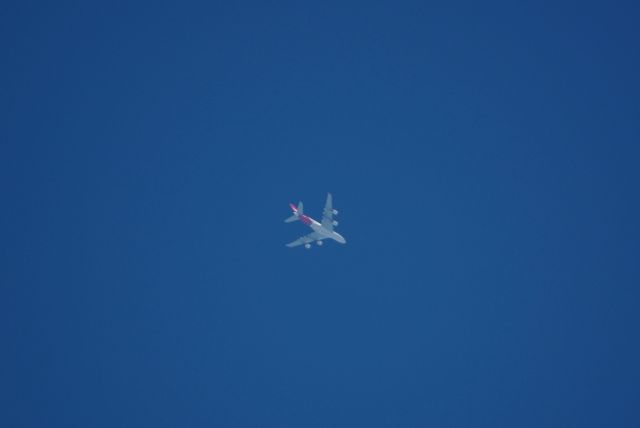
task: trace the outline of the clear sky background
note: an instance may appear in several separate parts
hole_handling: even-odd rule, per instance
[[[0,426],[9,427],[640,427],[639,256],[640,18],[635,2],[201,2],[77,2],[12,2],[1,7],[2,81],[0,168],[2,252],[1,288]],[[304,201],[307,213],[318,218],[330,190],[347,245],[288,249],[284,245],[308,231],[300,224],[284,224],[290,202]]]

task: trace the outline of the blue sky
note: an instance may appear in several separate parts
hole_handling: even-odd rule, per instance
[[[639,98],[638,8],[632,3],[463,2],[448,3],[260,2],[5,4],[0,29],[4,57],[1,162],[3,267],[1,271],[3,345],[0,424],[13,427],[303,427],[635,426],[639,424],[638,266]],[[288,249],[283,246],[307,231],[301,224],[284,224],[290,202],[305,201],[305,212],[319,218],[328,191],[332,191],[346,245]]]

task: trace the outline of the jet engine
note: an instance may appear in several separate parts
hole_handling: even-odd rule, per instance
[[[322,246],[323,244],[323,242],[319,240],[317,241],[316,242],[318,246]]]
[[[335,216],[336,215],[338,214],[338,210],[334,209],[333,208],[332,212]]]
[[[311,246],[308,242],[306,245],[305,243],[305,248],[308,249],[312,248],[311,247]]]
[[[332,221],[333,226],[338,226],[339,222],[338,224],[338,221],[334,220],[335,221]]]

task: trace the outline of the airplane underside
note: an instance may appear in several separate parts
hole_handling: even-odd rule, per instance
[[[302,201],[297,205],[289,204],[293,214],[284,221],[289,222],[299,221],[310,227],[314,231],[286,245],[286,246],[291,247],[302,245],[307,249],[311,249],[311,245],[314,241],[318,246],[323,246],[323,239],[331,239],[342,244],[347,243],[343,236],[333,230],[334,227],[338,225],[337,221],[333,220],[333,215],[337,215],[338,211],[332,208],[332,195],[328,193],[321,223],[304,214]]]

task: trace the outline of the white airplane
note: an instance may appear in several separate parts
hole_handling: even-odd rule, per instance
[[[286,245],[288,247],[294,247],[304,244],[305,248],[309,249],[314,241],[320,246],[323,244],[322,240],[330,238],[342,244],[346,243],[345,238],[333,230],[334,226],[338,225],[338,221],[333,220],[333,215],[337,215],[338,211],[332,208],[332,195],[328,193],[322,219],[320,223],[303,213],[303,203],[300,201],[297,207],[290,203],[290,207],[294,214],[284,221],[288,223],[298,220],[313,229],[313,232],[302,237]]]

